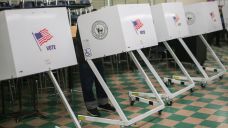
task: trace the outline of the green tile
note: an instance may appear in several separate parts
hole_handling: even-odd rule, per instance
[[[172,107],[166,107],[164,110],[164,112],[173,113],[177,113],[175,112],[179,111],[179,109]]]
[[[18,128],[29,128],[34,127],[26,124],[22,124],[15,127]]]
[[[170,127],[158,124],[156,124],[151,127],[153,128],[168,128]]]
[[[196,118],[205,119],[211,115],[207,114],[197,112],[192,115],[190,116]]]
[[[207,103],[210,103],[212,100],[213,99],[201,98],[196,101]]]
[[[173,127],[178,128],[193,128],[197,125],[186,123],[182,122],[177,124]]]
[[[222,96],[217,99],[217,100],[228,101],[228,97],[222,97]]]
[[[201,107],[193,106],[190,105],[183,108],[183,109],[191,111],[195,111],[194,112],[199,110],[200,108],[201,110]]]
[[[201,124],[200,125],[212,128],[216,128],[219,124],[220,126],[220,123],[212,121],[204,120],[206,121],[201,122]]]
[[[192,93],[192,96],[201,97],[205,96],[204,95],[200,93],[196,92]]]
[[[190,104],[194,101],[190,100],[181,99],[177,101],[177,103],[182,104]]]
[[[148,117],[142,120],[144,121],[156,124],[162,121],[164,119],[157,117]]]
[[[228,117],[228,111],[223,111],[219,110],[215,112],[214,115],[221,116]]]
[[[213,92],[215,91],[208,93],[213,95],[220,96],[224,94],[221,92]]]
[[[71,128],[76,128],[75,124],[72,122],[67,124],[64,126]],[[83,126],[87,124],[82,122],[81,125]]]
[[[221,105],[213,104],[209,104],[204,107],[206,108],[215,109],[219,109],[224,106]]]
[[[47,123],[42,125],[38,128],[54,128],[56,125],[57,127],[57,125],[51,122],[49,122]]]
[[[167,118],[173,120],[177,121],[181,121],[187,118],[187,117],[180,115],[173,114]]]

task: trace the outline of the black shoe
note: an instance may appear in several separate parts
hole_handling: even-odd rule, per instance
[[[100,117],[101,115],[97,108],[93,109],[87,109],[88,114],[95,117]]]
[[[99,105],[98,108],[100,110],[102,110],[110,112],[115,112],[116,111],[114,107],[109,104],[104,104],[106,105]]]

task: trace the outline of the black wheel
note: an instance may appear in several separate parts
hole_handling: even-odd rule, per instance
[[[172,100],[168,101],[167,102],[167,106],[172,106],[173,102]]]
[[[161,115],[162,114],[162,110],[158,111],[158,114]]]
[[[193,93],[195,91],[192,89],[190,89],[190,93]]]
[[[205,83],[201,83],[201,87],[204,88],[208,85]]]
[[[132,101],[131,99],[130,104],[132,106],[134,106],[135,101]]]
[[[220,78],[218,79],[222,80],[223,79],[223,75],[218,77]]]

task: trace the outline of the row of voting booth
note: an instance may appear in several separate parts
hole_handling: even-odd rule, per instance
[[[183,6],[182,3],[164,3],[152,6],[148,4],[137,4],[119,5],[106,7],[94,12],[89,13],[79,16],[78,21],[78,25],[81,37],[83,48],[85,58],[92,70],[108,96],[109,100],[115,108],[120,118],[121,119],[111,119],[81,115],[76,117],[63,93],[52,72],[52,70],[61,68],[77,64],[67,13],[66,8],[21,9],[23,10],[8,10],[0,12],[0,20],[1,24],[0,29],[0,81],[10,79],[21,77],[43,72],[48,73],[65,106],[77,127],[81,127],[78,119],[82,121],[86,120],[91,121],[119,125],[124,127],[129,126],[155,113],[162,114],[162,111],[165,107],[165,103],[172,105],[172,99],[188,91],[192,92],[196,82],[200,82],[201,86],[204,87],[209,83],[223,76],[226,70],[224,66],[216,55],[203,36],[205,34],[223,29],[217,3],[218,2],[204,2],[191,5]],[[132,105],[136,102],[142,102],[155,107],[148,111],[131,119],[127,118],[122,109],[109,88],[109,86],[104,80],[93,63],[93,59],[100,58],[107,56],[123,53],[124,52],[128,53],[139,71],[145,80],[148,87],[151,93],[141,92],[135,92],[129,91],[130,104]],[[159,43],[163,43],[183,73],[183,76],[161,77],[142,51],[142,49],[158,45]],[[198,35],[218,64],[220,68],[210,67],[205,67],[199,64],[197,60],[182,38]],[[177,39],[191,58],[202,75],[202,77],[195,76],[191,76],[169,45],[168,40]],[[147,74],[138,59],[141,58],[149,70],[154,76],[165,93],[159,93],[149,78]],[[166,85],[170,83],[181,84],[183,88],[172,93]],[[227,30],[227,6],[223,11]],[[215,72],[215,75],[209,76],[206,71],[210,71]],[[137,57],[133,51],[136,51]]]

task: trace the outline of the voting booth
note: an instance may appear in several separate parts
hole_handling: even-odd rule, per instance
[[[159,42],[161,42],[178,38],[187,36],[189,33],[188,27],[185,18],[185,12],[184,12],[182,3],[164,3],[156,5],[155,5],[151,7],[152,11],[152,14],[155,20],[154,21],[157,37]]]
[[[85,15],[80,16],[78,21],[80,34],[84,51],[85,59],[93,59],[120,53],[157,45],[157,39],[155,33],[154,27],[152,23],[153,22],[151,14],[148,10],[148,6],[144,5],[117,5],[119,6],[106,7],[98,11],[89,13]],[[110,18],[110,14],[111,14],[113,18]]]
[[[165,98],[168,104],[168,105],[172,105],[172,99],[177,96],[189,90],[192,92],[192,89],[195,85],[193,81],[186,70],[181,63],[172,50],[169,45],[166,41],[179,38],[188,36],[189,35],[189,31],[187,23],[185,19],[185,14],[184,10],[183,5],[182,3],[177,2],[175,3],[164,3],[152,6],[151,7],[152,14],[154,19],[155,29],[157,35],[158,41],[163,43],[176,62],[180,68],[181,70],[188,79],[186,81],[182,81],[171,79],[164,77],[164,81],[162,84],[161,82],[160,84],[165,92]],[[169,88],[167,88],[167,85],[171,85],[172,83],[184,85],[182,89],[180,89],[175,92],[171,92]],[[166,83],[167,84],[165,85],[164,82]]]
[[[194,36],[199,35],[200,38],[209,51],[212,55],[216,61],[220,68],[208,67],[204,67],[200,65],[200,64],[195,57],[188,47],[182,39],[180,41],[182,45],[197,67],[200,72],[203,76],[204,77],[192,77],[193,81],[200,82],[202,87],[206,87],[207,83],[213,81],[213,80],[218,78],[222,78],[222,77],[226,70],[224,66],[221,62],[205,39],[202,34],[204,34],[222,30],[222,25],[219,11],[218,4],[217,2],[200,2],[202,3],[198,3],[190,5],[186,5],[185,8],[186,19],[189,29],[189,36]],[[218,73],[217,74],[212,76],[209,76],[206,71],[210,71]],[[175,76],[176,79],[185,80],[188,78],[180,76]]]
[[[216,31],[222,30],[222,27],[220,15],[217,2],[202,2],[197,4],[187,5],[185,7],[185,12],[189,28],[189,32],[190,32],[189,36],[194,36],[208,33]]]
[[[224,23],[225,24],[225,28],[228,32],[228,4],[227,4],[223,6],[222,10]]]
[[[111,119],[95,117],[80,115],[79,118],[81,121],[85,120],[118,125],[123,126],[129,126],[149,116],[154,113],[159,112],[164,108],[164,104],[160,96],[156,90],[132,51],[135,50],[141,52],[141,48],[149,47],[157,45],[157,39],[155,33],[151,12],[149,4],[131,4],[127,5],[118,5],[110,7],[106,7],[94,12],[89,13],[79,16],[78,21],[78,25],[83,48],[84,52],[84,56],[92,70],[101,84],[111,102],[115,108],[117,112],[120,117],[120,120],[116,119]],[[155,107],[147,112],[139,115],[129,120],[123,112],[108,86],[98,71],[93,62],[92,59],[98,58],[121,53],[126,51],[130,56],[142,74],[149,88],[154,94],[156,99],[152,101],[145,99],[138,99],[139,103],[140,101],[150,105],[154,105]],[[133,96],[131,100],[135,100],[137,98]],[[112,18],[109,16],[112,15]]]
[[[73,119],[76,126],[80,127],[80,126],[72,111],[55,78],[51,71],[52,70],[69,66],[77,64],[73,43],[71,35],[67,12],[65,8],[46,8],[44,9],[31,9],[11,10],[1,11],[0,14],[0,23],[1,21],[0,30],[0,80],[4,80],[26,76],[43,72],[48,72],[48,73],[61,97],[65,106],[71,115]]]
[[[64,8],[60,8],[56,9],[39,9],[17,10],[9,10],[0,12],[0,20],[1,24],[0,29],[0,59],[1,57],[0,66],[0,80],[2,80],[21,77],[29,75],[47,71],[65,67],[77,64],[75,53],[68,22],[67,15]]]

